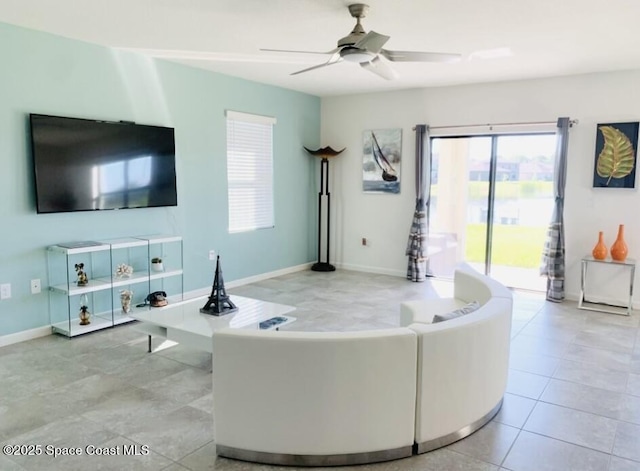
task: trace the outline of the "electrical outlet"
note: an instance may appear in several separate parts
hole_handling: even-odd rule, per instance
[[[209,260],[216,260],[216,251],[214,250],[210,250],[209,253]]]
[[[0,300],[3,300],[11,298],[11,286],[10,282],[5,284],[1,284],[0,287]]]
[[[31,293],[34,294],[39,294],[41,291],[41,283],[40,279],[32,279],[31,282]]]

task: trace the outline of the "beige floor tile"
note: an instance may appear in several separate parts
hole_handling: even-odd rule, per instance
[[[640,396],[640,374],[630,374],[629,376],[626,393],[636,396]]]
[[[153,452],[161,454],[176,462],[211,441],[213,437],[213,420],[211,414],[187,406],[166,414],[157,414],[140,423],[129,432],[127,436],[133,441],[137,443],[148,445]]]
[[[516,370],[510,369],[506,391],[509,393],[534,399],[538,399],[543,392],[550,378],[534,374]]]
[[[608,471],[609,455],[604,453],[528,432],[522,431],[507,456],[503,464],[505,468],[515,471]]]
[[[552,378],[540,399],[541,401],[578,410],[598,415],[615,419],[620,418],[621,405],[623,394],[603,389],[572,382],[553,379]]]
[[[595,363],[586,363],[564,360],[560,362],[553,376],[554,378],[578,383],[598,388],[605,389],[616,392],[625,392],[628,378],[628,373],[619,371],[615,371]]]
[[[629,460],[613,456],[610,463],[609,471],[636,471],[640,470],[640,462],[634,461]]]
[[[620,457],[640,462],[640,426],[638,425],[621,422],[618,426],[613,450],[613,454]]]
[[[519,353],[550,356],[558,358],[563,358],[570,345],[569,342],[555,340],[549,338],[532,335],[519,334],[512,340],[511,347],[511,351],[515,353]]]
[[[513,427],[520,428],[523,426],[536,403],[535,400],[521,396],[515,395],[507,392],[504,396],[502,406],[500,410],[493,420]]]
[[[435,471],[441,471],[445,470],[450,471],[498,471],[498,466],[467,456],[445,448],[411,458],[414,462],[413,466],[408,469]]]
[[[551,377],[555,371],[560,361],[558,358],[544,355],[523,353],[519,351],[513,351],[510,357],[509,367],[512,369],[532,373],[537,375]]]
[[[448,448],[476,459],[498,465],[502,463],[519,432],[518,428],[513,427],[492,421],[471,435],[449,446]]]
[[[0,454],[0,468],[4,471],[25,471],[25,468],[19,465],[12,460]]]
[[[54,443],[149,444],[150,455],[136,457],[68,458],[45,461],[20,461],[0,455],[1,471],[99,469],[103,470],[234,471],[289,471],[293,469],[254,464],[214,457],[211,380],[211,355],[154,338],[155,353],[146,353],[147,337],[128,325],[72,339],[50,336],[0,348],[0,443],[16,438]],[[542,296],[514,291],[513,337],[510,378],[502,409],[490,423],[475,434],[444,449],[393,462],[341,468],[341,471],[379,471],[570,470],[640,471],[640,425],[636,424],[640,415],[640,311],[628,317],[578,310],[575,302],[547,303]],[[229,289],[231,293],[297,306],[297,322],[285,327],[292,330],[357,330],[398,326],[400,301],[452,296],[452,284],[438,279],[416,284],[399,277],[340,270],[333,273],[319,273],[308,270]],[[612,443],[611,419],[619,419]],[[605,449],[611,445],[612,455],[588,448]]]
[[[621,400],[620,407],[619,419],[623,421],[632,423],[636,424],[640,424],[640,397],[624,394]]]
[[[522,429],[525,430],[606,453],[611,453],[614,444],[617,422],[616,420],[556,405],[538,402]]]
[[[587,363],[591,363],[614,370],[628,372],[632,356],[629,352],[622,352],[598,348],[590,347],[578,344],[571,344],[567,350],[563,358],[565,360]]]

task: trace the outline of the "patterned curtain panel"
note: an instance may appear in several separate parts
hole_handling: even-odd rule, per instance
[[[565,300],[565,243],[563,213],[566,178],[568,139],[568,133],[570,125],[569,117],[558,118],[557,142],[555,163],[554,182],[555,204],[551,221],[549,226],[541,263],[540,274],[547,277],[547,288],[546,297],[548,301],[559,302]]]
[[[428,192],[430,173],[428,162],[430,157],[428,127],[424,125],[416,125],[415,129],[416,137],[416,203],[414,215],[409,235],[406,251],[408,258],[407,279],[416,282],[421,282],[425,280],[427,275],[427,242],[428,230],[427,209],[429,202]]]

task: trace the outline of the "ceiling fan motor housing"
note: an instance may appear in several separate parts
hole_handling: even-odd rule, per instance
[[[353,45],[361,39],[366,33],[360,22],[360,19],[365,17],[369,10],[369,6],[365,4],[352,4],[348,6],[351,16],[357,19],[357,22],[350,34],[340,39],[337,44],[340,47]]]
[[[355,3],[357,4],[352,4],[348,6],[349,11],[352,17],[359,19],[366,17],[367,12],[368,13],[369,9],[369,5],[361,3]]]

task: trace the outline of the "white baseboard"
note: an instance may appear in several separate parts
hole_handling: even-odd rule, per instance
[[[17,343],[34,339],[47,336],[52,334],[52,329],[50,325],[47,325],[33,329],[19,332],[2,336],[0,336],[0,347],[2,347]]]
[[[310,269],[313,263],[307,263],[261,274],[236,280],[225,282],[225,288],[229,289],[253,283],[280,276]],[[202,296],[207,296],[211,294],[212,286],[211,284],[210,286],[189,291],[184,293],[185,300]]]
[[[232,288],[268,279],[275,277],[293,273],[310,269],[313,263],[306,263],[303,264],[269,272],[229,282],[227,285],[230,288]]]

